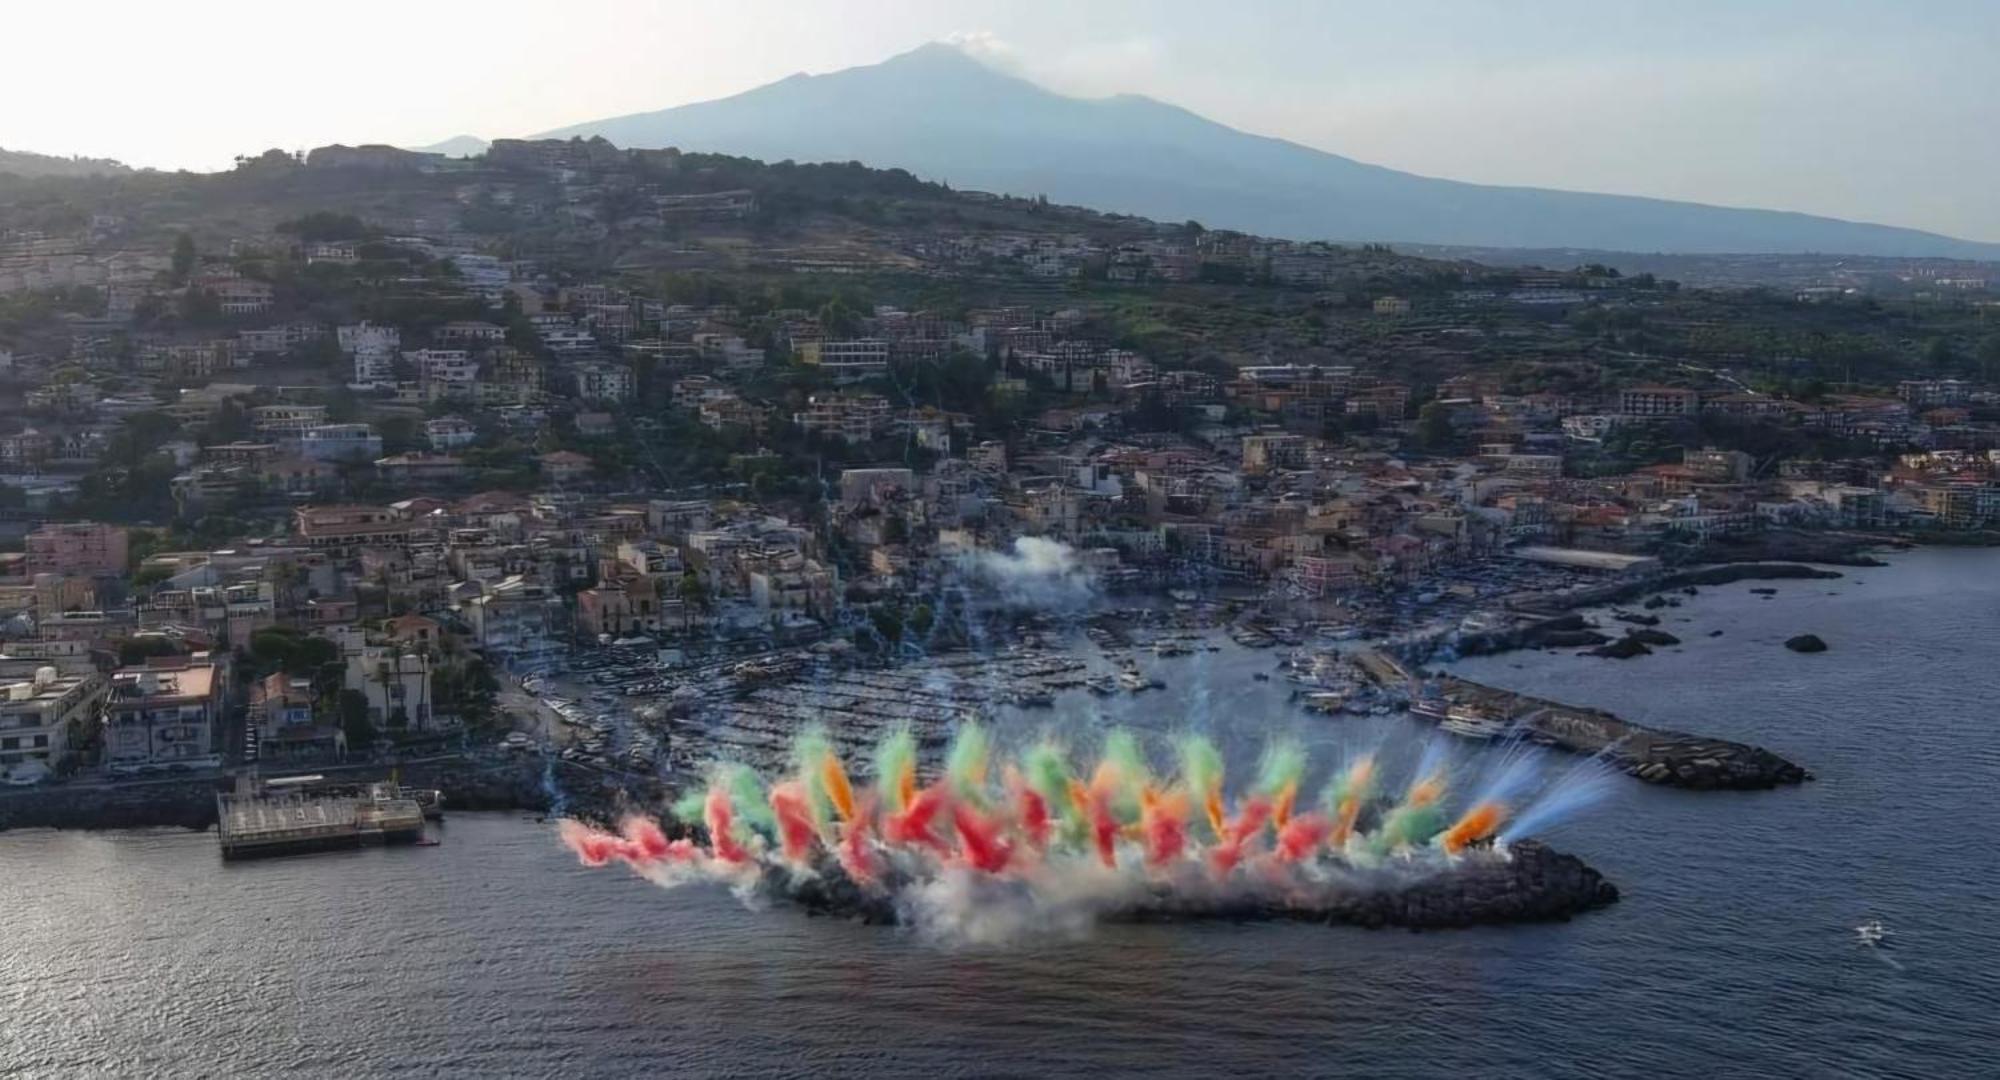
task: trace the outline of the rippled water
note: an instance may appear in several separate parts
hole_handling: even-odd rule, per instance
[[[1993,1076],[1991,1039],[2000,1029],[2000,881],[1992,846],[2000,781],[2000,552],[1921,552],[1835,582],[1783,582],[1772,601],[1726,586],[1662,614],[1687,646],[1629,663],[1522,653],[1460,663],[1461,673],[1670,725],[1760,743],[1809,765],[1821,779],[1803,788],[1759,793],[1685,793],[1623,783],[1612,802],[1552,836],[1621,884],[1624,902],[1568,924],[1419,934],[1284,925],[1105,927],[1087,939],[995,949],[946,949],[891,931],[746,910],[729,896],[698,888],[663,892],[623,874],[578,869],[541,826],[510,815],[460,815],[445,824],[444,845],[222,866],[211,836],[179,833],[0,835],[0,1072],[161,1075],[536,1075],[959,1076],[1153,1072],[1189,1076],[1341,1073],[1364,1076]],[[1162,663],[1174,689],[1129,707],[1141,723],[1195,711],[1225,733],[1250,734],[1286,711],[1276,684],[1242,684],[1241,668],[1268,660],[1229,654]],[[1894,935],[1884,954],[1858,947],[1852,927],[1879,917]],[[1380,721],[1284,720],[1325,741]],[[1779,643],[1804,630],[1826,637],[1831,653],[1799,657]]]

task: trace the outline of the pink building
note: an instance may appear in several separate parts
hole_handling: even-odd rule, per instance
[[[128,569],[127,533],[124,528],[95,522],[45,523],[24,538],[28,575],[47,573],[72,576],[122,576]]]

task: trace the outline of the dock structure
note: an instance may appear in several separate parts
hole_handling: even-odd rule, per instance
[[[237,792],[218,794],[218,837],[223,858],[232,860],[282,855],[421,839],[425,817],[424,805],[410,792],[388,783],[335,787],[324,786],[316,775],[260,783],[244,777]]]

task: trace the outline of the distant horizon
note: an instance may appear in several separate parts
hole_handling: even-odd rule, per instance
[[[1981,193],[2000,168],[2000,142],[1972,134],[2000,128],[2000,73],[1978,59],[2000,48],[2000,10],[1965,2],[1925,6],[1920,15],[1879,3],[1802,16],[1803,0],[1779,0],[1750,9],[1701,0],[1669,10],[1559,1],[1529,17],[1449,0],[1433,0],[1391,13],[1256,0],[1224,26],[1185,0],[1149,4],[1114,0],[1082,10],[981,0],[875,0],[857,10],[698,2],[651,10],[584,0],[577,34],[557,41],[520,33],[532,8],[489,4],[476,24],[444,9],[378,6],[314,31],[307,47],[265,9],[228,0],[200,23],[143,5],[104,0],[92,6],[17,13],[19,40],[64,40],[111,14],[127,23],[89,87],[63,77],[58,50],[37,50],[0,73],[0,91],[39,106],[0,129],[0,148],[55,156],[105,158],[160,171],[226,171],[237,156],[339,143],[423,147],[456,138],[524,137],[581,122],[725,98],[789,77],[867,66],[936,41],[952,44],[992,67],[1068,97],[1146,96],[1238,129],[1416,175],[1490,185],[1625,195],[1892,225],[1975,242],[2000,242],[2000,203]],[[162,57],[299,48],[346,56],[353,78],[285,82],[264,77],[250,96],[228,71],[177,72],[193,95],[233,94],[212,118],[178,106],[165,122],[130,106],[158,89]],[[426,40],[448,34],[461,42],[450,80],[411,81],[383,40]]]

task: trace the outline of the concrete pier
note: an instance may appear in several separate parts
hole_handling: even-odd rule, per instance
[[[218,839],[224,859],[254,858],[420,839],[423,833],[424,805],[392,784],[373,784],[358,788],[328,788],[318,783],[319,777],[302,777],[259,784],[245,777],[237,792],[217,794]]]

